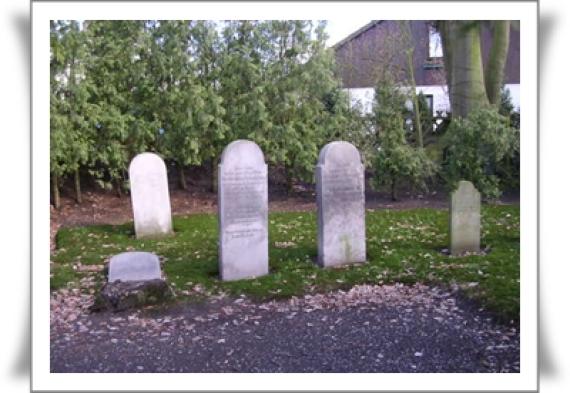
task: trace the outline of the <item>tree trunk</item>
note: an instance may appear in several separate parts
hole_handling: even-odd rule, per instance
[[[479,28],[479,22],[475,21],[449,21],[444,24],[448,26],[445,44],[451,52],[451,59],[449,59],[449,66],[448,75],[450,75],[450,99],[452,107],[452,114],[455,116],[466,117],[471,111],[490,105],[486,93],[482,61]]]
[[[510,37],[510,21],[493,21],[491,30],[492,32],[492,45],[490,49],[489,56],[485,68],[485,84],[488,99],[491,105],[500,106],[501,89],[504,79],[504,75],[508,52]]]
[[[402,26],[405,32],[406,38],[407,38],[406,43],[409,46],[406,50],[407,62],[410,81],[411,87],[411,94],[414,110],[414,121],[417,135],[417,139],[416,143],[419,148],[423,148],[423,132],[421,124],[419,105],[417,96],[416,91],[416,84],[414,72],[413,55],[414,48],[411,41],[412,37],[410,25],[410,21],[404,21],[405,26]]]
[[[211,164],[211,186],[210,188],[212,193],[217,193],[218,189],[218,164],[216,160],[217,159],[212,159]]]
[[[292,195],[293,191],[293,188],[294,184],[292,172],[289,168],[286,168],[286,181],[287,195]]]
[[[122,190],[121,179],[117,178],[115,184],[116,182],[116,186],[117,196],[120,198],[122,198]]]
[[[59,188],[58,182],[58,178],[55,174],[53,175],[52,176],[52,184],[53,200],[53,204],[55,208],[59,210],[61,206]]]
[[[78,204],[82,204],[82,197],[80,181],[80,172],[78,167],[74,172],[74,181],[76,200]]]
[[[423,147],[423,133],[420,116],[420,111],[418,99],[416,92],[416,86],[414,73],[413,60],[413,51],[408,49],[408,65],[410,74],[411,82],[411,93],[414,109],[414,119],[417,136],[417,145],[421,150]]]
[[[397,201],[396,186],[396,178],[394,177],[392,177],[391,186],[391,195],[392,201]]]
[[[187,190],[187,184],[185,176],[184,167],[184,165],[180,164],[179,165],[179,176],[180,186],[182,190]]]

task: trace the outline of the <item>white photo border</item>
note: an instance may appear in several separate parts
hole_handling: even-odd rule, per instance
[[[486,391],[536,391],[538,387],[537,341],[538,225],[538,41],[538,3],[526,1],[512,2],[254,2],[70,2],[32,2],[32,215],[32,391],[117,391],[260,390],[293,390],[348,391],[358,390],[391,391]],[[50,213],[48,203],[50,190],[49,175],[49,21],[53,19],[254,19],[348,19],[351,15],[364,13],[372,18],[395,19],[469,19],[480,20],[497,19],[520,20],[521,133],[521,177],[520,200],[521,211],[520,310],[521,372],[511,374],[471,374],[467,373],[445,374],[395,374],[389,373],[367,374],[300,374],[192,374],[176,373],[108,374],[50,373],[50,360],[49,245]]]

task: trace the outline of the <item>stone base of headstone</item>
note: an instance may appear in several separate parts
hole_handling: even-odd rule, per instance
[[[104,272],[107,277],[107,282],[96,297],[92,310],[96,311],[105,310],[118,311],[162,303],[172,298],[175,294],[162,277],[159,257],[155,254],[147,252],[134,251],[121,253],[112,257]]]
[[[151,305],[159,304],[167,301],[171,299],[175,296],[173,291],[163,279],[154,279],[153,280],[137,281],[118,281],[110,282],[105,284],[96,298],[91,310],[96,311],[109,310],[114,312]]]
[[[157,231],[150,232],[147,234],[139,232],[137,233],[135,229],[136,236],[135,234],[135,236],[137,240],[158,240],[174,236],[174,231],[172,230],[168,232],[164,232],[160,233],[156,232]]]

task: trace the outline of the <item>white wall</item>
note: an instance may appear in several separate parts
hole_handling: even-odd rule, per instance
[[[511,99],[514,106],[515,111],[521,112],[520,111],[520,84],[506,84],[505,86],[509,91],[511,95]]]
[[[448,90],[446,85],[437,85],[433,86],[416,86],[416,94],[421,92],[425,95],[433,95],[433,114],[436,115],[437,111],[441,111],[444,113],[450,111],[450,105],[447,90]]]
[[[447,91],[447,86],[443,85],[433,85],[429,86],[416,86],[416,93],[423,92],[424,95],[433,95],[433,114],[435,115],[437,111],[441,111],[445,112],[450,111],[450,106]],[[361,88],[343,89],[348,93],[352,107],[357,105],[361,105],[363,114],[368,114],[372,112],[372,107],[374,100],[374,88],[370,87],[365,88]],[[509,90],[515,110],[520,111],[520,84],[507,84],[506,87]]]
[[[358,105],[360,105],[362,114],[370,114],[372,111],[372,106],[374,99],[374,88],[370,87],[371,88],[360,88],[342,89],[347,92],[349,96],[351,107],[353,108]]]

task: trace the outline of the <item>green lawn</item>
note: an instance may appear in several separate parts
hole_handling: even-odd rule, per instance
[[[368,263],[333,269],[321,269],[313,263],[317,253],[315,213],[270,213],[270,274],[261,278],[222,283],[218,278],[217,243],[217,215],[201,214],[174,218],[174,228],[176,233],[173,237],[157,240],[135,240],[132,223],[121,225],[103,225],[61,229],[57,235],[57,248],[53,255],[51,287],[55,289],[67,285],[78,285],[82,274],[74,270],[73,264],[102,264],[106,258],[129,249],[154,252],[165,259],[164,270],[170,283],[182,298],[186,296],[184,291],[199,283],[210,293],[224,292],[232,294],[242,294],[261,299],[276,298],[341,288],[346,289],[355,284],[390,282],[447,284],[455,283],[464,288],[466,294],[503,318],[518,320],[519,313],[519,206],[482,206],[482,245],[492,247],[488,255],[453,258],[439,252],[448,246],[448,212],[444,210],[420,209],[397,211],[388,210],[366,212]]]

